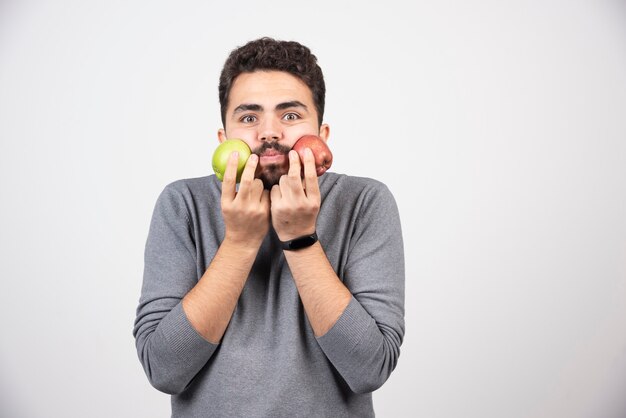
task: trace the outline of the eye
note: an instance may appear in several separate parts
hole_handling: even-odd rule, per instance
[[[283,117],[284,120],[290,121],[294,121],[299,119],[300,117],[297,113],[289,112],[291,113],[286,113]]]
[[[244,123],[254,123],[256,120],[256,116],[252,115],[244,115],[244,116],[240,118],[240,121]]]

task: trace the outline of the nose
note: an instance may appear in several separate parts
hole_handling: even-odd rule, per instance
[[[264,141],[271,142],[279,140],[283,138],[283,132],[282,125],[279,121],[274,118],[265,118],[265,119],[260,126],[258,134],[259,136],[259,140]]]

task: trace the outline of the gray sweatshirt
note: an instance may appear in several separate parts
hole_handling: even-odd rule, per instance
[[[317,234],[333,269],[354,296],[333,327],[323,336],[315,337],[306,316],[288,265],[272,228],[263,242],[222,341],[216,345],[205,340],[191,325],[182,309],[181,300],[199,280],[211,262],[224,236],[224,226],[220,207],[221,183],[213,176],[178,181],[166,186],[156,203],[145,249],[145,266],[142,290],[133,331],[140,360],[151,384],[159,390],[172,395],[172,417],[374,417],[371,393],[382,385],[396,366],[404,333],[404,259],[400,220],[395,200],[385,185],[372,179],[327,173],[319,178],[322,202],[317,222]]]

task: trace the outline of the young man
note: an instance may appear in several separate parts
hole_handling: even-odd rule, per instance
[[[292,146],[303,134],[314,134],[328,141],[329,126],[322,123],[325,89],[322,72],[310,50],[297,43],[261,38],[233,51],[223,66],[219,89],[223,126],[218,132],[218,139],[241,138],[253,149],[237,189],[235,182],[237,154],[231,155],[222,184],[212,176],[177,181],[167,186],[157,200],[146,245],[144,280],[134,330],[138,353],[151,385],[172,395],[172,417],[374,417],[371,392],[383,384],[397,364],[404,331],[404,261],[400,223],[395,200],[384,185],[374,180],[327,172],[318,178],[310,150],[303,159],[304,178],[300,177],[302,164]],[[295,241],[305,247],[293,250],[288,245]]]

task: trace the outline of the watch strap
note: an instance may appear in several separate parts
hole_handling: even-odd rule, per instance
[[[318,240],[317,232],[313,232],[315,233],[296,238],[291,240],[285,241],[280,241],[282,249],[290,251],[296,250],[308,247],[314,245]]]

